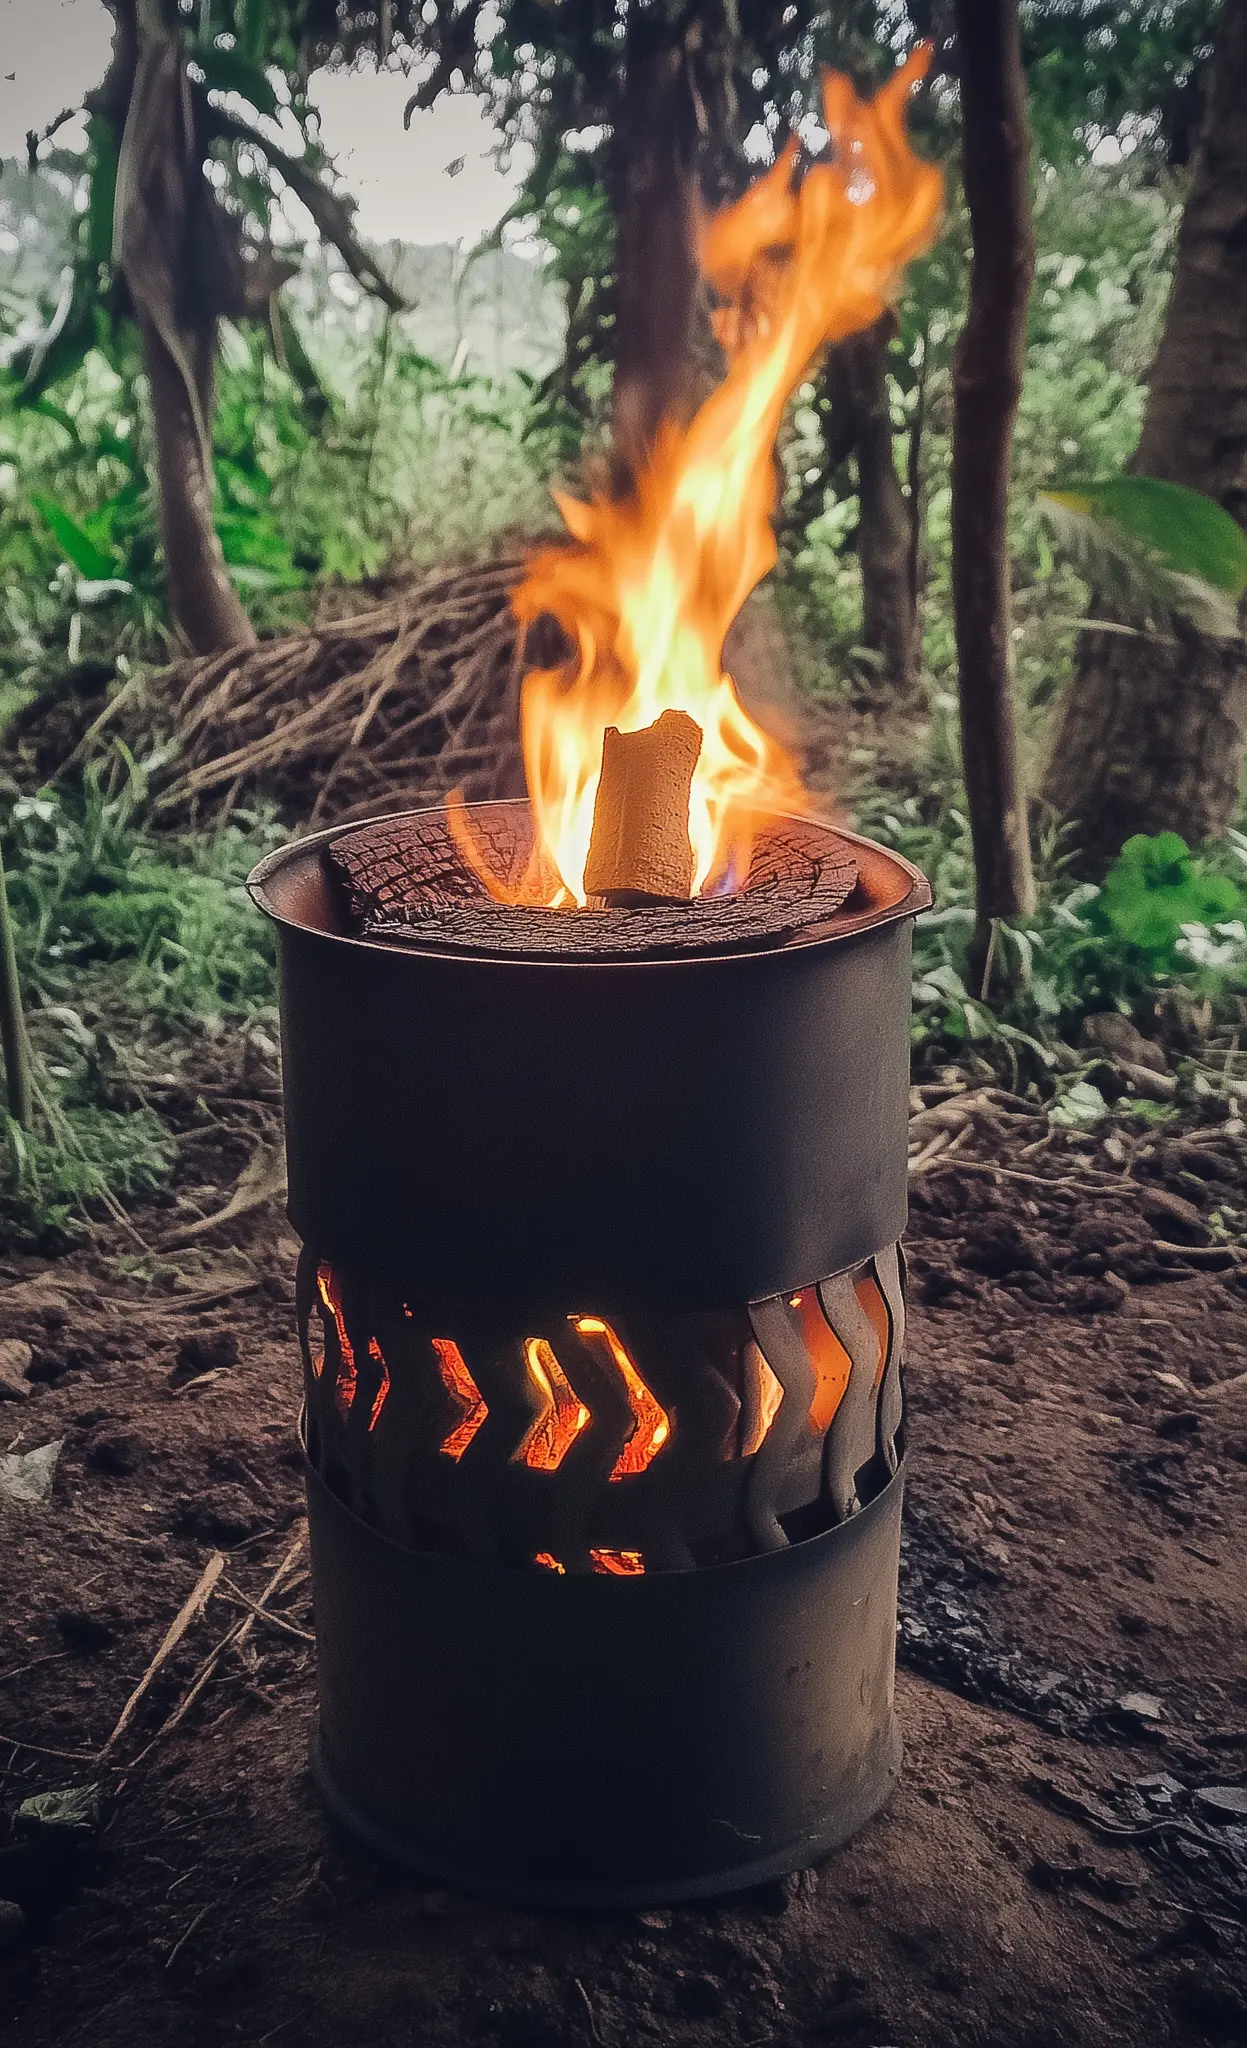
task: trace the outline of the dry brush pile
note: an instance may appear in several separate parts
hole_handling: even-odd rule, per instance
[[[308,827],[368,812],[405,798],[432,797],[458,786],[474,799],[523,793],[517,726],[522,645],[508,598],[524,567],[512,556],[470,567],[440,567],[401,586],[378,603],[253,647],[180,663],[144,680],[128,703],[115,699],[116,728],[149,749],[153,732],[173,742],[151,777],[153,813],[167,823],[192,823],[207,813],[218,818],[259,790]]]
[[[371,594],[349,587],[326,598],[315,623],[254,645],[136,673],[103,705],[97,696],[66,721],[64,700],[43,698],[18,715],[8,733],[13,752],[33,778],[56,781],[119,738],[144,768],[153,819],[174,829],[219,822],[261,796],[302,830],[439,797],[457,788],[470,800],[520,796],[525,788],[519,736],[521,683],[526,665],[555,666],[571,652],[554,620],[541,618],[522,633],[509,602],[525,571],[525,557],[515,550],[489,561],[442,564]],[[824,791],[840,778],[831,761],[843,751],[843,733],[794,687],[786,638],[770,601],[761,593],[750,600],[730,632],[724,656],[750,715],[802,758],[808,788]]]

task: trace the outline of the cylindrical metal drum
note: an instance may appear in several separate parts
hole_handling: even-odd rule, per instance
[[[930,890],[909,864],[853,835],[793,826],[847,878],[831,909],[757,938],[751,900],[666,913],[671,949],[579,953],[527,950],[518,924],[482,946],[462,892],[392,937],[370,935],[340,880],[353,861],[436,839],[443,880],[454,864],[443,821],[426,812],[317,835],[272,855],[251,876],[253,898],[278,926],[290,1216],[305,1245],[298,1283],[320,1703],[312,1763],[328,1804],[365,1841],[440,1881],[541,1904],[644,1905],[727,1891],[804,1866],[848,1837],[884,1800],[900,1764],[892,1695],[904,1436],[902,1391],[911,927]],[[517,839],[515,806],[475,806],[497,838]]]
[[[821,1279],[896,1239],[905,1221],[911,920],[931,900],[924,878],[897,857],[844,833],[858,858],[863,906],[838,919],[830,935],[764,949],[658,960],[560,961],[480,957],[370,941],[344,934],[322,861],[334,831],[279,851],[255,869],[250,890],[278,927],[290,1217],[302,1239],[341,1263],[395,1275],[419,1297],[527,1310],[577,1302],[678,1312],[743,1302]]]

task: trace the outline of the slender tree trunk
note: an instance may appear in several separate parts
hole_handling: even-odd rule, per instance
[[[33,1120],[33,1090],[30,1047],[26,1028],[16,956],[14,935],[3,865],[0,860],[0,1043],[3,1053],[8,1114],[19,1127],[29,1129]]]
[[[139,325],[150,392],[157,457],[160,519],[172,620],[193,651],[207,653],[255,641],[254,631],[228,577],[213,520],[212,422],[216,319],[202,303],[204,286],[195,231],[202,171],[194,139],[194,120],[183,52],[175,34],[165,30],[158,0],[142,0],[139,11],[139,56],[119,157],[114,248]]]
[[[910,599],[913,608],[915,643],[920,661],[922,644],[920,602],[925,576],[924,545],[924,479],[923,448],[926,424],[929,337],[924,329],[921,355],[908,434],[906,511],[909,525],[908,563]]]
[[[920,666],[915,596],[910,567],[911,540],[909,507],[895,465],[887,372],[887,345],[894,325],[889,315],[870,328],[839,343],[829,354],[827,373],[837,459],[852,450],[856,459],[860,515],[858,550],[863,592],[863,644],[881,654],[886,681],[905,695],[915,690]]]
[[[1091,871],[1102,871],[1132,833],[1177,830],[1192,844],[1221,833],[1234,817],[1240,795],[1247,736],[1247,637],[1212,639],[1177,617],[1166,632],[1141,638],[1086,629],[1079,640],[1075,671],[1055,724],[1043,794],[1059,812],[1077,822],[1083,858]],[[1151,379],[1143,429],[1131,467],[1142,474],[1186,485],[1215,498],[1247,528],[1247,0],[1226,0],[1218,28],[1207,111],[1180,232],[1173,289]],[[1101,600],[1094,600],[1093,615],[1104,616]]]
[[[140,315],[139,324],[151,403],[159,490],[160,527],[165,557],[169,608],[173,623],[194,653],[209,653],[255,642],[255,632],[228,575],[213,518],[213,486],[182,368],[151,321]],[[209,322],[196,329],[180,328],[181,359],[194,365],[196,394],[202,420],[210,423],[213,411],[213,368],[216,345],[216,322]]]
[[[963,175],[973,243],[968,313],[955,356],[952,476],[952,567],[963,762],[976,872],[976,953],[986,960],[993,921],[1031,911],[1034,895],[1025,801],[1017,758],[1006,523],[1012,438],[1023,373],[1026,311],[1035,262],[1029,188],[1025,86],[1020,53],[1019,0],[955,0],[963,132]]]
[[[700,287],[695,241],[696,167],[699,136],[684,34],[634,4],[628,22],[623,100],[615,140],[615,356],[613,428],[618,481],[623,486],[643,461],[664,416],[687,417],[698,397],[693,342]]]

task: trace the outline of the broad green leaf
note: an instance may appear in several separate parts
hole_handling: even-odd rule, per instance
[[[97,582],[116,577],[119,565],[113,557],[103,552],[64,508],[43,493],[31,492],[30,502],[49,529],[66,560],[86,579]]]
[[[1196,577],[1236,600],[1247,588],[1247,534],[1217,501],[1183,486],[1147,476],[1126,475],[1101,481],[1079,480],[1041,496],[1070,509],[1111,523],[1155,552],[1174,573]]]
[[[1103,513],[1090,509],[1074,494],[1040,494],[1037,502],[1068,559],[1101,600],[1099,609],[1113,608],[1133,625],[1088,616],[1082,625],[1142,636],[1161,628],[1172,614],[1183,616],[1201,633],[1212,638],[1234,638],[1238,631],[1235,600],[1206,579],[1176,570],[1149,544]]]
[[[1106,878],[1093,912],[1094,921],[1159,962],[1173,955],[1184,925],[1211,925],[1236,915],[1243,909],[1243,899],[1232,880],[1209,872],[1175,832],[1153,836],[1137,835],[1128,840]]]

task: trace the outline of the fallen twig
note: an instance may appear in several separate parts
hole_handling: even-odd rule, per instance
[[[1044,1189],[1098,1196],[1113,1193],[1134,1197],[1139,1191],[1134,1183],[1125,1184],[1122,1176],[1105,1175],[1103,1181],[1095,1183],[1079,1180],[1070,1175],[1042,1176],[987,1162],[963,1159],[958,1161],[958,1171],[1008,1178]],[[947,1155],[943,1155],[934,1170],[941,1168]]]
[[[141,1296],[121,1297],[100,1297],[102,1304],[133,1314],[136,1310],[162,1315],[172,1311],[194,1310],[200,1311],[259,1289],[262,1284],[260,1275],[229,1286],[196,1293],[176,1293],[145,1298]]]
[[[226,1579],[225,1583],[232,1598],[256,1617],[306,1643],[314,1644],[316,1639],[313,1633],[297,1626],[282,1616],[252,1600],[233,1580]]]
[[[591,2036],[597,2048],[606,2048],[606,2044],[599,2027],[593,2005],[582,1981],[577,1975],[572,1980],[583,2004]]]
[[[74,1653],[67,1650],[40,1656],[24,1664],[0,1673],[0,1684],[27,1673],[37,1668],[69,1657]]]
[[[286,1177],[284,1146],[280,1141],[272,1147],[259,1146],[241,1175],[229,1199],[220,1210],[180,1227],[159,1241],[158,1249],[162,1252],[180,1249],[280,1197],[285,1193]]]
[[[187,1692],[136,1760],[133,1769],[145,1759],[156,1745],[179,1726],[214,1675],[226,1653],[245,1641],[254,1628],[257,1617],[256,1612],[249,1612],[231,1627],[202,1662]],[[292,1570],[303,1548],[306,1537],[306,1524],[266,1583],[255,1606],[262,1609]]]
[[[1152,1248],[1158,1252],[1179,1257],[1193,1264],[1204,1264],[1219,1260],[1228,1260],[1232,1263],[1240,1263],[1244,1253],[1238,1248],[1227,1243],[1204,1246],[1181,1245],[1158,1238],[1152,1241]]]
[[[224,1895],[218,1893],[208,1900],[197,1912],[181,1935],[166,1959],[164,1967],[168,1972],[185,1945],[214,1908],[220,1904]]]
[[[942,1163],[959,1151],[972,1135],[971,1127],[967,1126],[949,1140],[946,1133],[939,1134],[938,1138],[910,1163],[909,1171],[910,1177],[927,1171],[937,1158]]]
[[[1143,1843],[1168,1837],[1185,1839],[1206,1848],[1217,1846],[1212,1838],[1180,1816],[1162,1817],[1137,1825],[1117,1821],[1078,1794],[1062,1786],[1054,1779],[1038,1774],[1033,1774],[1024,1781],[1024,1789],[1053,1811],[1077,1820],[1100,1836],[1125,1842]]]
[[[103,1762],[130,1725],[141,1702],[155,1677],[187,1631],[203,1612],[224,1566],[224,1555],[218,1552],[213,1554],[205,1566],[195,1587],[167,1632],[158,1650],[126,1703],[112,1732],[98,1753],[97,1761]]]
[[[94,1763],[98,1761],[97,1753],[91,1752],[75,1752],[33,1743],[14,1737],[6,1732],[0,1731],[0,1745],[10,1745],[15,1748],[35,1754],[86,1763]]]

